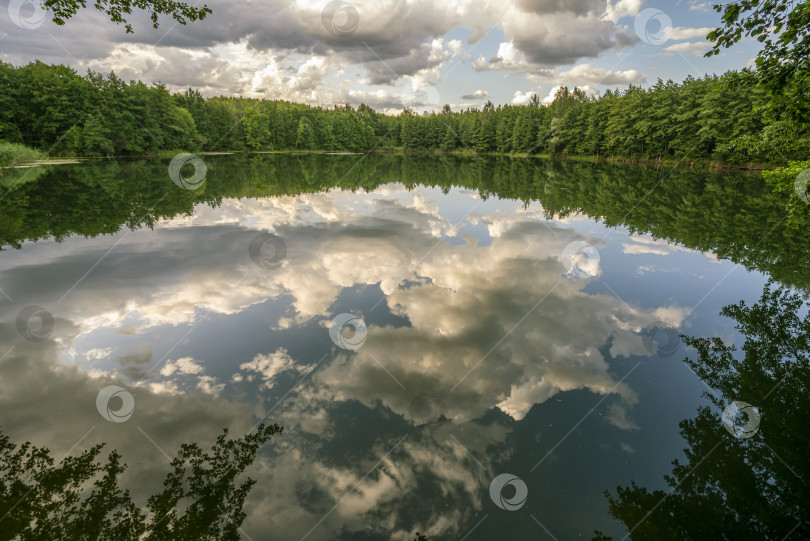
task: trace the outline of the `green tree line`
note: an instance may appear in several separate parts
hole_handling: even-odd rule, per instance
[[[648,89],[631,85],[626,90],[607,91],[602,97],[589,97],[581,89],[561,87],[550,106],[542,106],[536,96],[525,106],[485,104],[482,108],[454,112],[446,105],[442,111],[420,115],[407,108],[397,116],[379,114],[367,105],[326,108],[280,101],[232,97],[205,98],[195,90],[172,94],[163,84],[147,85],[139,81],[125,82],[113,73],[106,76],[91,71],[84,77],[63,65],[49,65],[38,61],[18,67],[0,62],[0,140],[26,145],[52,155],[96,156],[152,154],[162,150],[217,151],[315,149],[331,151],[365,151],[377,148],[468,150],[485,153],[567,154],[655,159],[712,160],[738,164],[751,161],[779,163],[805,158],[810,135],[806,124],[790,108],[770,109],[771,96],[748,70],[685,80],[681,83],[660,80]]]

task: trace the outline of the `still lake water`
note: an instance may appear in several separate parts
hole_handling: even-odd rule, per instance
[[[261,421],[280,423],[285,431],[266,444],[247,473],[258,481],[247,500],[243,533],[253,540],[412,539],[418,529],[432,539],[591,539],[596,529],[619,540],[632,528],[612,518],[605,493],[630,484],[670,492],[665,479],[688,446],[678,427],[716,394],[723,403],[755,400],[745,396],[719,396],[683,360],[696,355],[677,335],[716,337],[740,346],[745,338],[719,310],[737,302],[756,303],[769,279],[805,292],[810,288],[810,243],[805,229],[788,228],[759,176],[502,158],[256,155],[202,156],[208,176],[200,189],[184,189],[171,181],[168,160],[119,160],[18,171],[3,180],[0,222],[0,427],[13,441],[48,446],[58,458],[102,442],[121,453],[129,468],[121,480],[140,503],[160,488],[171,458],[185,441],[208,448],[224,427],[241,436]],[[799,478],[808,470],[800,452],[771,445]],[[34,316],[18,331],[27,306],[39,306],[54,318],[52,328]],[[100,391],[111,384],[123,388],[106,409],[96,404]],[[713,437],[734,440],[715,407]],[[784,514],[784,534],[793,528],[791,509],[765,509],[763,513]]]

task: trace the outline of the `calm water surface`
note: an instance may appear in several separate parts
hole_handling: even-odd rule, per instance
[[[3,179],[0,224],[0,427],[13,441],[48,446],[58,458],[104,442],[129,464],[122,481],[140,503],[159,488],[175,452],[184,441],[208,447],[225,426],[240,436],[262,421],[280,423],[285,431],[265,445],[248,472],[257,482],[246,502],[245,539],[412,539],[418,529],[432,539],[591,539],[596,529],[613,538],[671,538],[686,508],[705,529],[720,514],[773,523],[763,532],[801,537],[807,507],[807,372],[798,371],[787,396],[805,396],[792,406],[740,388],[733,393],[683,361],[698,355],[677,336],[717,337],[741,347],[747,336],[719,311],[728,304],[758,302],[769,279],[804,293],[810,288],[810,242],[804,228],[788,228],[758,176],[526,160],[427,157],[266,155],[262,156],[202,156],[208,175],[201,188],[188,190],[171,182],[167,160],[126,160],[20,171]],[[672,489],[673,496],[650,514],[612,511],[605,493],[634,482],[655,505]],[[722,407],[737,400],[752,403],[761,412],[759,435],[742,437],[722,425]],[[17,322],[26,306],[39,306],[53,316],[52,330],[34,316],[21,333]],[[112,397],[107,411],[96,406],[99,392],[113,384],[134,398]],[[689,480],[673,490],[673,460],[698,466],[675,476]],[[775,495],[763,494],[750,475],[763,477]],[[792,429],[769,430],[777,418]],[[736,416],[738,428],[752,417]]]

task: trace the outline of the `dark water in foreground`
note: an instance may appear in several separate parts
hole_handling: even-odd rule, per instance
[[[775,199],[759,178],[743,175],[525,160],[430,157],[265,155],[261,156],[201,156],[208,176],[198,189],[185,189],[170,180],[168,161],[128,160],[15,171],[0,179],[0,429],[14,441],[50,447],[57,459],[104,442],[129,464],[122,481],[139,503],[158,489],[183,441],[209,446],[224,427],[241,436],[263,419],[285,428],[264,447],[247,473],[257,481],[245,504],[244,539],[412,539],[418,530],[432,539],[591,539],[596,529],[616,539],[685,539],[804,538],[808,525],[808,325],[789,319],[807,309],[768,297],[756,313],[719,314],[727,304],[756,304],[770,280],[804,294],[810,289],[810,241],[805,224],[788,227]],[[706,354],[681,342],[678,333],[748,347],[742,352]],[[18,330],[27,306],[39,306],[53,318]],[[122,388],[107,410],[98,405],[99,392],[112,384]]]

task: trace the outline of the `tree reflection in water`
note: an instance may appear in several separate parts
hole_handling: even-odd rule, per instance
[[[258,449],[274,435],[283,433],[279,424],[263,425],[241,438],[229,439],[227,428],[216,440],[209,454],[196,443],[183,444],[171,464],[172,470],[165,478],[162,490],[147,499],[147,513],[135,504],[128,490],[119,487],[119,477],[127,467],[121,461],[122,455],[113,449],[105,462],[97,460],[104,444],[96,445],[75,457],[68,457],[56,466],[47,448],[37,448],[28,442],[18,446],[0,432],[0,540],[76,540],[83,539],[106,540],[240,540],[239,527],[247,516],[243,509],[245,499],[256,481],[248,478],[237,483],[237,479],[254,460]]]
[[[718,338],[711,339],[683,336],[686,343],[697,350],[697,358],[685,360],[701,379],[720,394],[705,393],[712,405],[700,407],[697,416],[680,422],[680,431],[687,444],[684,461],[674,459],[672,472],[664,477],[668,490],[649,490],[632,482],[629,486],[617,488],[615,494],[606,491],[612,517],[624,524],[633,540],[742,539],[810,539],[810,428],[806,419],[810,408],[810,366],[810,316],[807,312],[806,298],[789,290],[767,284],[758,303],[748,306],[743,302],[725,307],[720,314],[733,319],[746,341],[739,349]],[[722,412],[736,401],[754,404],[762,418],[756,428],[756,416],[738,417],[734,426],[741,428],[747,422],[748,433],[726,428],[722,421]],[[610,539],[597,531],[596,539]]]

